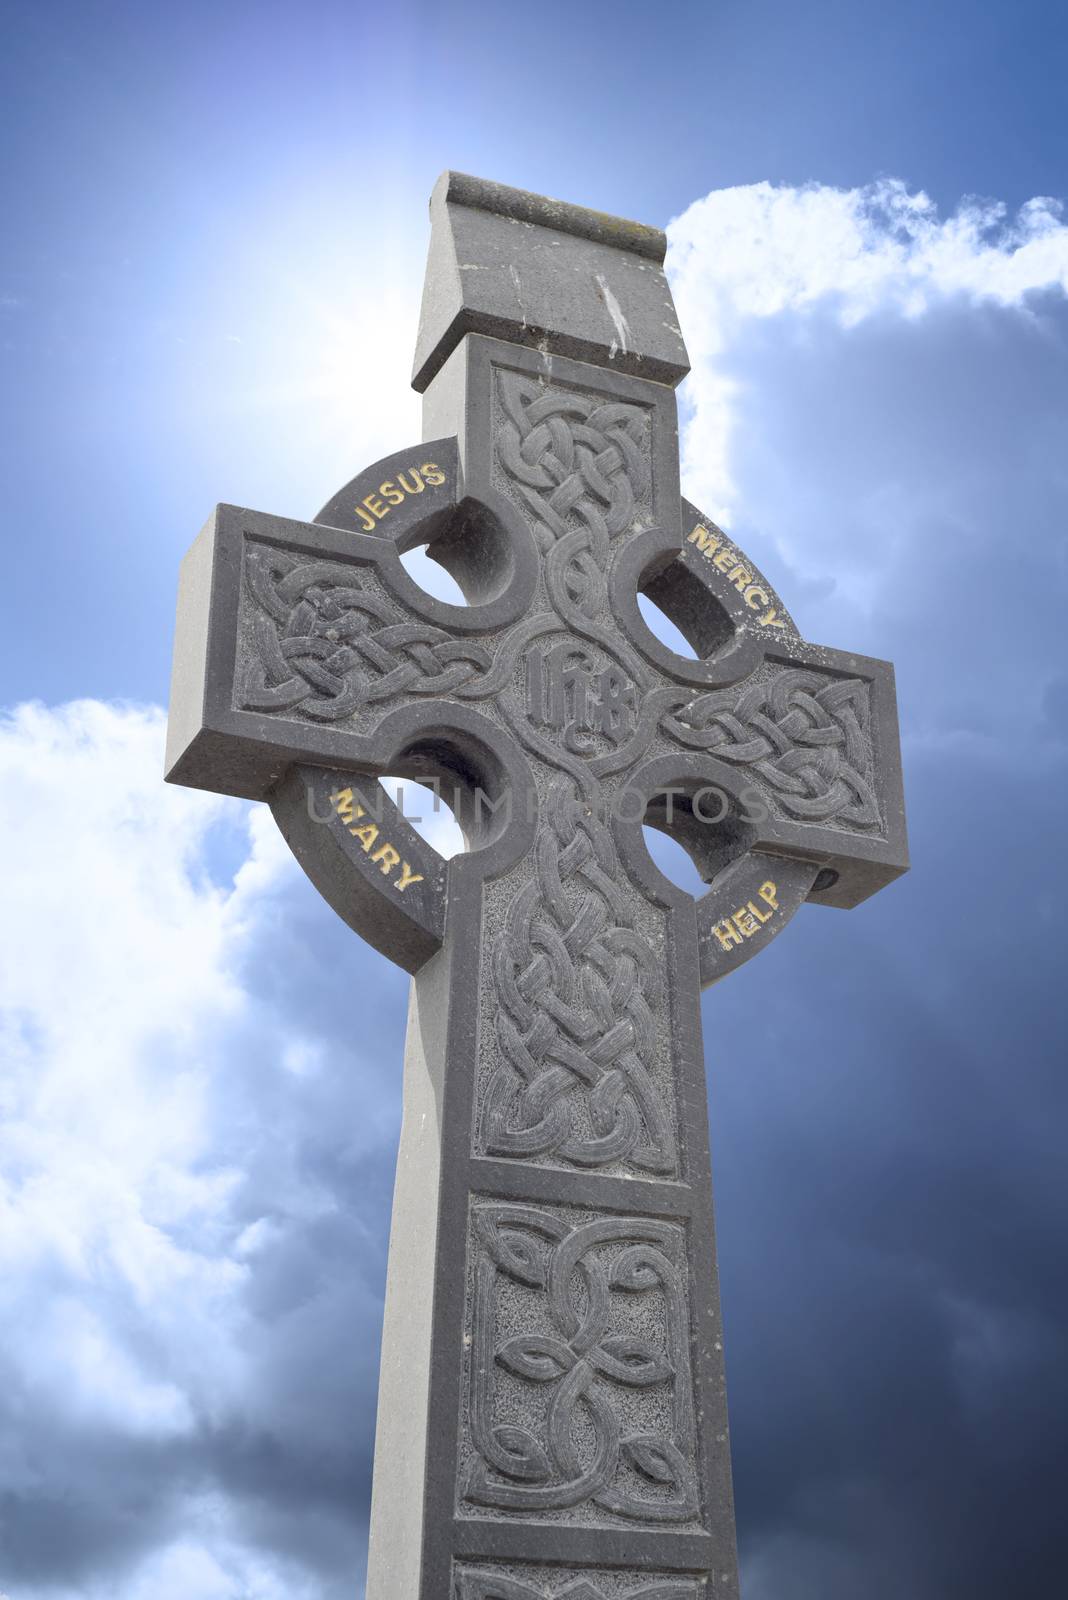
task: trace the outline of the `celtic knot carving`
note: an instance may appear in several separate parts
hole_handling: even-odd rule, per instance
[[[565,778],[554,781],[545,808],[545,823],[534,848],[535,877],[512,900],[495,965],[503,1062],[491,1073],[480,1123],[484,1153],[526,1159],[547,1155],[588,1169],[626,1160],[645,1171],[669,1175],[677,1170],[674,1129],[646,1067],[656,1043],[651,1005],[660,998],[660,978],[652,949],[636,932],[610,832],[578,799]]]
[[[629,526],[637,505],[648,494],[648,422],[644,408],[579,392],[548,389],[539,382],[502,369],[498,374],[499,391],[507,419],[496,438],[499,458],[551,542],[568,532],[575,517],[599,537],[617,535]]]
[[[354,568],[325,561],[296,562],[250,544],[246,552],[245,590],[252,607],[254,650],[250,650],[238,699],[239,709],[275,712],[298,710],[319,721],[338,722],[359,708],[405,692],[418,695],[486,696],[500,686],[492,678],[492,656],[486,648],[470,640],[458,640],[431,624],[399,618],[387,601],[362,583]]]
[[[457,1600],[607,1600],[607,1592],[588,1578],[579,1578],[549,1590],[543,1587],[540,1573],[537,1586],[497,1572],[469,1569],[457,1572]],[[612,1590],[613,1600],[699,1600],[704,1593],[704,1583],[689,1577],[676,1577],[642,1582],[636,1587]]]
[[[519,1514],[566,1510],[591,1502],[621,1518],[657,1523],[693,1521],[699,1510],[695,1460],[695,1425],[684,1280],[686,1276],[685,1239],[681,1225],[635,1217],[609,1217],[576,1225],[547,1211],[516,1205],[482,1205],[474,1208],[475,1274],[469,1397],[470,1434],[475,1450],[463,1486],[463,1498],[474,1504]],[[498,1373],[518,1381],[523,1398],[515,1400],[513,1383],[502,1399]]]
[[[535,535],[543,552],[573,534],[565,580],[568,597],[589,616],[602,607],[606,599],[603,581],[611,538],[627,529],[649,494],[649,420],[644,408],[573,390],[553,389],[520,374],[500,368],[496,377],[503,415],[495,440],[499,463],[521,499],[533,514]]]
[[[864,680],[834,678],[806,669],[784,669],[769,679],[752,682],[742,688],[710,692],[697,696],[680,710],[664,715],[661,726],[679,741],[736,765],[749,767],[769,785],[785,812],[804,821],[851,823],[860,827],[878,827],[882,823],[874,793],[870,736],[870,686]]]

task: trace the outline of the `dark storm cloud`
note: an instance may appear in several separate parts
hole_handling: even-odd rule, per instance
[[[1063,303],[1043,302],[1024,313],[944,307],[911,324],[878,319],[845,333],[828,322],[794,339],[788,318],[755,329],[736,359],[745,380],[733,464],[744,514],[736,531],[761,559],[761,530],[781,532],[803,569],[852,574],[853,587],[814,584],[795,610],[809,636],[895,658],[902,711],[913,874],[851,915],[806,909],[773,948],[705,999],[736,1488],[748,1600],[995,1600],[1045,1600],[1059,1589],[1068,1555],[1063,1444],[1068,1423],[1068,1280],[1065,1276],[1064,1131],[1068,1114],[1064,1013],[1063,830],[1068,769],[1061,727],[1067,486],[1054,444],[1068,424]]]

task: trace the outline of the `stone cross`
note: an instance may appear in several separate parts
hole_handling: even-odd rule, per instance
[[[348,924],[414,974],[384,1328],[367,1591],[369,1600],[716,1600],[738,1593],[699,992],[766,945],[805,902],[849,908],[906,869],[893,673],[887,663],[804,643],[776,590],[734,542],[679,494],[675,387],[689,369],[654,229],[452,173],[433,193],[431,242],[413,384],[424,396],[425,440],[362,471],[310,524],[220,505],[182,565],[168,755],[170,781],[267,801],[304,870]],[[376,780],[387,773],[440,784],[465,830],[468,851],[447,863],[414,829]],[[667,880],[645,850],[643,821],[683,843],[708,886],[696,899]],[[400,554],[423,544],[461,586],[466,606],[433,599],[409,577]],[[647,595],[687,638],[695,655],[676,654],[645,625],[638,595]],[[351,998],[353,1027],[374,998],[358,988]]]

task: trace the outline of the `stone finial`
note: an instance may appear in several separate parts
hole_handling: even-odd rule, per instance
[[[445,172],[437,182],[430,203],[432,230],[412,383],[422,393],[465,334],[480,333],[675,386],[690,369],[663,263],[667,241],[661,230],[458,173]]]

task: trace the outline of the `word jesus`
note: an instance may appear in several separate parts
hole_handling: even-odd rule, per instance
[[[406,497],[422,493],[425,486],[438,486],[445,482],[445,474],[435,463],[427,463],[408,472],[399,472],[396,479],[383,482],[376,493],[369,494],[355,506],[355,512],[366,532],[375,532],[376,521],[385,517],[393,506],[401,505]]]

